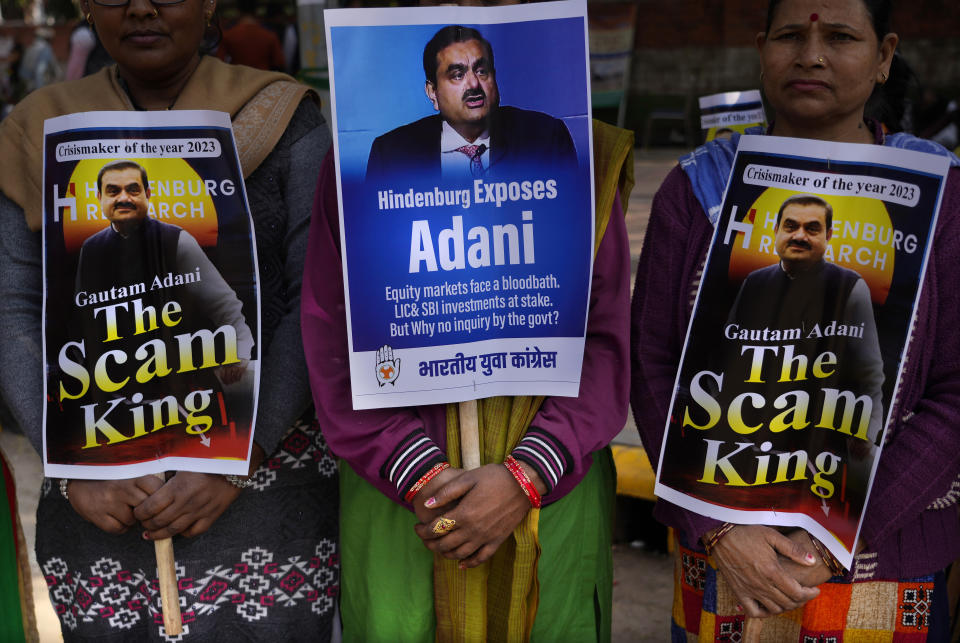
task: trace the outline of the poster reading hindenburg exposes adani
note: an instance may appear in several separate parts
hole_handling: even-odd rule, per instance
[[[174,112],[90,112],[59,117],[45,122],[43,211],[45,396],[44,435],[45,475],[52,477],[117,479],[174,469],[245,475],[254,429],[259,362],[259,292],[253,229],[229,117],[221,112],[182,111]]]
[[[461,401],[503,394],[578,395],[589,295],[593,248],[592,140],[585,4],[584,0],[496,8],[454,7],[368,10],[330,10],[325,13],[330,70],[353,403],[359,409]]]
[[[726,522],[802,527],[821,540],[846,567],[850,566],[898,381],[929,252],[948,162],[945,157],[872,145],[834,144],[778,137],[744,136],[740,141],[691,320],[662,445],[655,494],[671,502]]]

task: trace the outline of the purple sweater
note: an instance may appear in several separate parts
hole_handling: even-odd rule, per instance
[[[911,578],[941,570],[960,555],[960,519],[957,512],[960,465],[960,290],[954,282],[960,261],[960,168],[949,172],[914,329],[893,411],[892,431],[882,451],[861,532],[868,549],[857,556],[851,575],[857,580]],[[668,408],[694,299],[713,231],[687,176],[679,166],[672,170],[655,196],[638,269],[632,307],[632,406],[643,443],[653,459],[660,450]],[[660,499],[654,511],[657,519],[684,532],[691,542],[721,523]]]
[[[322,430],[333,453],[346,460],[356,472],[398,503],[414,483],[435,464],[446,460],[446,405],[364,410],[353,410],[351,400],[337,194],[333,156],[329,153],[320,174],[314,205],[302,293],[302,331],[312,390]],[[629,380],[629,249],[622,207],[617,199],[594,263],[586,339],[579,398],[550,397],[545,400],[523,439],[512,452],[515,457],[533,467],[548,486],[543,503],[556,501],[574,488],[587,472],[593,452],[605,447],[622,428],[627,415]]]

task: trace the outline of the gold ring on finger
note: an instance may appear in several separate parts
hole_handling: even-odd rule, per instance
[[[445,534],[451,531],[456,524],[456,520],[443,517],[441,516],[436,524],[434,525],[432,530],[434,534],[439,535]]]

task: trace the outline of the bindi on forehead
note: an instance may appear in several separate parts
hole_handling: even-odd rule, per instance
[[[809,18],[811,22],[815,22],[819,19],[819,15],[816,13],[811,13]]]

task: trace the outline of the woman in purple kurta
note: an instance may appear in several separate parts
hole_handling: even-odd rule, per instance
[[[319,181],[311,229],[302,306],[304,340],[314,397],[319,407],[321,423],[335,453],[384,494],[400,504],[410,487],[435,464],[445,460],[446,404],[353,411],[351,400],[338,213],[333,157],[328,154]],[[628,384],[626,358],[629,329],[629,251],[622,208],[618,197],[593,265],[590,308],[579,398],[548,397],[513,455],[533,467],[548,486],[545,502],[565,496],[585,476],[593,453],[606,446],[624,425]],[[420,441],[428,456],[414,463],[405,448]],[[546,457],[539,458],[523,450],[525,444]]]
[[[430,469],[447,462],[448,404],[356,411],[352,410],[337,196],[333,157],[328,155],[318,183],[302,295],[302,328],[310,377],[321,425],[332,450],[349,466],[341,466],[341,532],[344,540],[341,609],[345,640],[424,641],[436,638],[434,606],[449,600],[440,590],[434,598],[433,555],[413,532],[424,523],[424,499],[444,494],[445,473],[477,478],[473,491],[461,498],[459,507],[478,507],[477,515],[487,515],[477,530],[492,533],[478,553],[457,557],[469,568],[487,560],[530,510],[529,502],[509,474],[503,487],[488,479],[504,468],[497,463],[461,473],[458,469],[443,470],[415,497],[416,509],[405,498]],[[529,635],[535,640],[610,640],[611,574],[610,541],[614,476],[609,449],[604,448],[625,423],[629,383],[629,250],[619,188],[608,203],[605,229],[594,259],[586,339],[578,398],[546,397],[511,454],[545,486],[538,522],[538,597],[532,604],[537,613]],[[509,584],[498,585],[490,576],[488,613],[495,602],[526,613],[524,596],[511,595]],[[614,190],[620,175],[620,164],[598,168],[598,205],[604,184]],[[632,133],[616,134],[625,153],[632,142]],[[495,405],[518,398],[483,400]],[[494,640],[502,638],[488,628],[487,633]],[[600,132],[594,124],[595,148]],[[520,508],[513,508],[518,493]]]
[[[847,574],[833,576],[803,529],[785,533],[763,526],[734,525],[716,544],[708,557],[702,546],[723,524],[660,500],[654,515],[677,530],[679,543],[673,624],[674,638],[732,635],[743,630],[744,616],[763,617],[764,640],[825,640],[817,637],[870,636],[896,631],[895,640],[921,640],[942,631],[945,600],[934,577],[960,555],[960,523],[956,515],[960,491],[960,357],[960,291],[950,285],[960,264],[960,163],[953,157],[906,362],[861,532],[859,553]],[[766,32],[758,36],[765,96],[776,112],[770,135],[889,145],[948,155],[944,149],[903,134],[886,136],[880,124],[864,117],[865,100],[889,77],[896,38],[886,27],[889,3],[861,0],[829,3],[818,0],[785,0],[771,3]],[[736,143],[712,142],[682,159],[655,195],[637,276],[632,319],[632,406],[645,447],[655,454],[659,451],[677,370],[722,191]],[[896,638],[909,632],[917,638]]]

